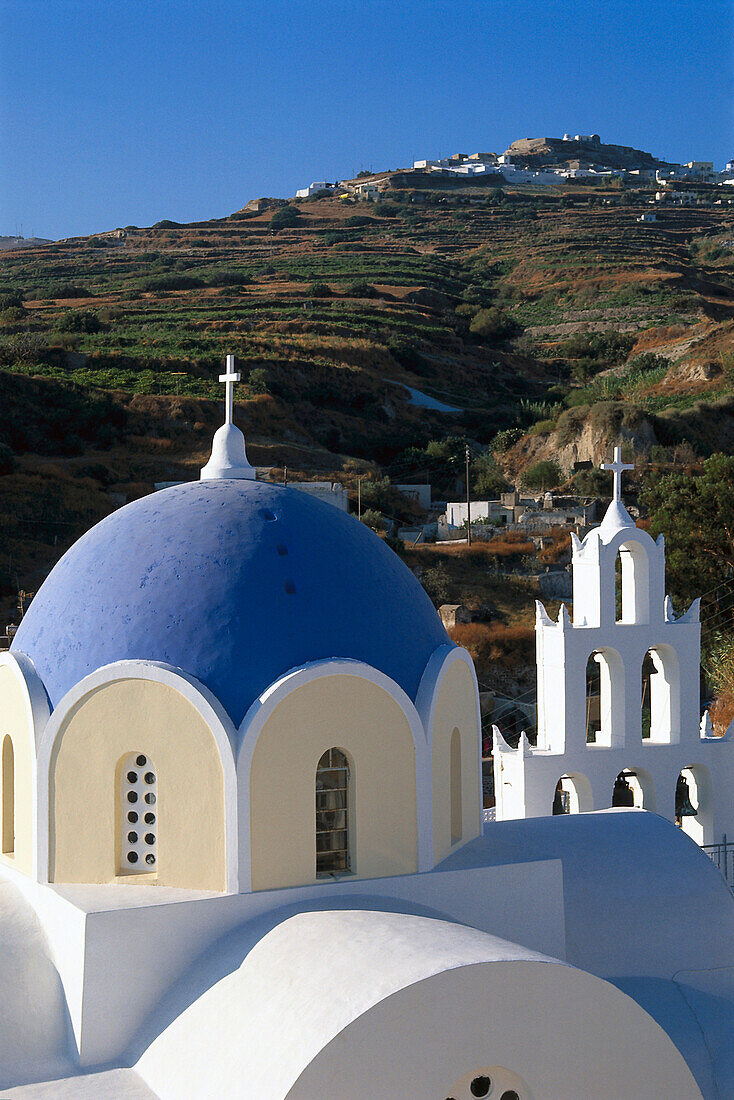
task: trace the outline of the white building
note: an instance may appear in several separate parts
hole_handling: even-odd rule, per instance
[[[326,181],[315,181],[305,188],[296,191],[296,198],[307,198],[321,191],[326,191],[331,193],[337,188]]]
[[[699,844],[719,843],[724,834],[734,837],[734,736],[712,738],[709,723],[699,721],[700,626],[697,601],[684,615],[676,617],[665,591],[665,549],[662,535],[656,542],[631,519],[619,497],[619,476],[624,468],[616,448],[615,462],[602,468],[615,470],[615,496],[601,525],[580,541],[573,535],[573,622],[563,606],[556,623],[549,619],[541,603],[537,604],[536,637],[538,692],[538,747],[531,747],[524,737],[516,750],[510,749],[496,731],[494,765],[498,820],[548,815],[561,785],[570,813],[610,807],[615,790],[633,804],[675,821],[683,788],[678,784],[683,779],[696,814],[680,818],[684,830]]]
[[[396,484],[394,487],[405,496],[413,500],[421,506],[424,510],[429,510],[431,506],[431,485],[428,483],[416,483],[414,484]]]

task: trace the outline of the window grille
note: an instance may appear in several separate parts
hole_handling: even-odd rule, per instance
[[[338,748],[330,748],[321,758],[317,766],[316,781],[316,874],[320,876],[349,872],[351,868],[349,848],[348,822],[349,766],[345,755]]]
[[[157,871],[158,854],[157,850],[158,810],[157,777],[153,763],[144,753],[131,753],[123,761],[121,775],[121,874],[153,873]]]

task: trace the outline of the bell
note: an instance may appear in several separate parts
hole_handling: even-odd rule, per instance
[[[612,807],[634,807],[634,793],[626,778],[622,772],[615,779],[612,797]]]
[[[675,814],[676,818],[698,816],[698,812],[691,802],[688,784],[683,775],[679,775],[677,782],[675,796]]]
[[[567,792],[564,792],[559,785],[556,789],[553,801],[552,810],[552,815],[560,815],[569,813],[568,804],[568,799]]]

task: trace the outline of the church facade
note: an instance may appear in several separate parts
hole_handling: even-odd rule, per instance
[[[721,1039],[734,1006],[734,900],[720,875],[690,839],[659,816],[630,809],[499,822],[481,832],[480,725],[476,676],[468,654],[450,642],[432,605],[412,574],[378,537],[353,518],[295,490],[256,481],[233,417],[234,362],[228,361],[226,416],[200,481],[163,490],[117,511],[81,538],[49,574],[0,664],[0,994],[0,1087],[15,1099],[45,1096],[183,1100],[242,1095],[256,1100],[427,1097],[439,1100],[643,1097],[677,1100],[723,1096],[734,1079]],[[669,904],[683,873],[697,902],[680,911]]]

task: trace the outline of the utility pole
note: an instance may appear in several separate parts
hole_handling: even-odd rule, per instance
[[[467,512],[467,545],[471,547],[471,504],[470,481],[469,475],[470,453],[470,449],[467,444],[465,451],[466,469],[466,490]]]
[[[361,508],[361,482],[366,475],[366,474],[358,477],[358,518],[361,522],[362,509]]]

